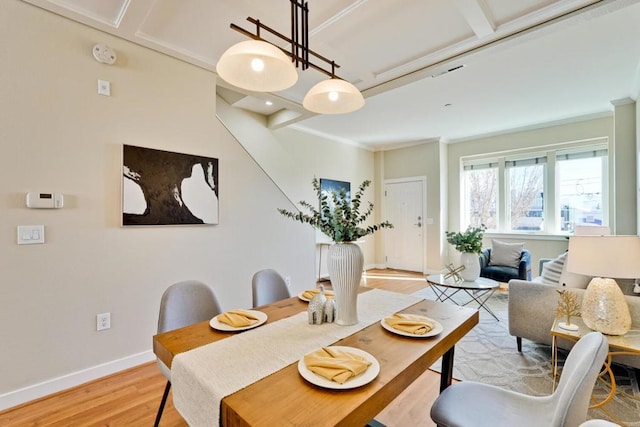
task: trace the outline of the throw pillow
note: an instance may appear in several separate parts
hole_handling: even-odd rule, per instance
[[[591,280],[591,276],[588,276],[567,271],[567,263],[565,260],[559,280],[558,284],[565,287],[570,288],[575,288],[586,289]],[[565,252],[565,259],[569,257],[568,252]]]
[[[564,269],[567,252],[565,252],[553,260],[544,263],[541,274],[542,283],[547,285],[558,286],[560,282],[560,277]]]
[[[492,240],[492,247],[489,261],[489,265],[509,266],[510,267],[518,268],[522,254],[524,243],[509,243],[496,240]]]
[[[565,252],[553,260],[545,263],[542,270],[541,279],[543,284],[555,286],[561,286],[569,288],[577,288],[586,289],[592,277],[567,271],[567,264],[568,252]]]

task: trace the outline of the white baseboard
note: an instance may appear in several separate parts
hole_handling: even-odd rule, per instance
[[[49,380],[0,395],[0,411],[52,394],[59,392],[102,377],[155,360],[155,354],[150,350],[122,358]]]

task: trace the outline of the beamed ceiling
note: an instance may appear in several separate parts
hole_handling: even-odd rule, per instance
[[[326,76],[314,70],[299,71],[299,81],[294,87],[274,94],[246,93],[218,79],[218,93],[232,105],[266,115],[271,128],[291,126],[377,151],[427,140],[456,141],[482,135],[612,113],[612,102],[636,97],[639,92],[640,30],[640,0],[309,0],[310,48],[341,65],[336,74],[358,86],[367,100],[364,108],[351,114],[318,116],[304,110],[301,105],[306,90]],[[23,0],[60,15],[215,72],[215,64],[227,47],[248,38],[228,28],[231,22],[253,31],[253,27],[245,18],[252,17],[283,33],[290,32],[290,6],[287,0]]]

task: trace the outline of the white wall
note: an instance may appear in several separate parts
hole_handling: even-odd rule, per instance
[[[352,195],[364,180],[374,181],[374,152],[336,142],[319,136],[302,132],[296,129],[286,128],[271,130],[265,127],[265,119],[261,116],[232,107],[221,98],[218,98],[218,114],[222,122],[240,143],[297,207],[301,199],[313,204],[317,197],[313,191],[311,183],[314,177],[351,182]],[[365,269],[375,265],[375,242],[381,240],[383,230],[359,240],[365,259]],[[374,184],[365,191],[365,200],[371,200],[375,204],[374,214],[379,216],[383,206],[375,200]],[[326,276],[326,255],[327,249],[325,245],[322,257],[321,276]],[[315,239],[319,242],[331,242],[323,233],[317,231]],[[310,228],[307,224],[291,223],[296,229]],[[319,263],[321,246],[316,246],[316,263]],[[316,264],[316,276],[319,270]],[[372,214],[371,223],[375,220]]]
[[[640,68],[637,68],[634,81],[635,87],[633,99],[634,98],[636,102],[635,109],[635,152],[633,156],[635,160],[636,168],[636,172],[635,174],[636,178],[635,193],[636,207],[635,211],[636,215],[636,234],[640,236],[640,168],[637,167],[640,165],[640,108],[638,108],[637,103],[640,98]]]
[[[251,306],[250,280],[254,271],[270,266],[291,277],[295,293],[315,280],[313,230],[298,227],[275,211],[279,207],[293,209],[291,202],[216,119],[215,78],[212,73],[67,20],[17,0],[1,0],[0,9],[1,68],[0,73],[0,346],[0,409],[66,385],[115,369],[150,358],[160,296],[173,281],[200,279],[214,288],[224,309]],[[124,228],[120,226],[122,143],[219,158],[220,224],[216,226],[191,226]],[[33,210],[24,207],[24,194],[29,191],[57,191],[65,194],[65,208],[58,210]],[[45,224],[47,242],[42,245],[16,245],[16,225]],[[98,63],[90,55],[94,43],[106,43],[118,52],[118,62],[113,67]],[[101,332],[95,331],[95,314],[111,311],[112,329]],[[97,78],[111,81],[112,97],[96,95]]]
[[[616,234],[633,235],[637,233],[637,224],[636,205],[637,190],[630,177],[635,176],[636,166],[636,103],[630,99],[625,99],[614,103],[614,126],[615,158],[614,170],[615,182],[619,184],[615,189],[616,208],[615,215],[615,226]]]
[[[306,174],[303,179],[307,193],[312,196],[297,197],[285,189],[285,194],[291,194],[293,200],[296,204],[301,200],[306,200],[312,203],[316,197],[314,193],[310,193],[311,181],[314,177],[350,182],[352,195],[356,192],[360,184],[366,180],[371,180],[373,184],[365,190],[364,200],[374,202],[374,213],[367,223],[373,223],[376,217],[380,216],[382,212],[382,204],[375,204],[375,197],[374,152],[337,142],[289,128],[282,128],[273,132],[281,146],[291,155],[294,162],[305,170]],[[374,267],[375,261],[375,242],[383,239],[384,230],[364,237],[358,242],[363,252],[365,261],[365,269]],[[327,246],[323,250],[323,263],[322,270],[324,275],[326,271],[326,256]],[[319,232],[316,235],[317,240],[325,242],[329,241],[326,236]],[[363,204],[363,212],[367,206]],[[384,220],[379,218],[376,222]]]

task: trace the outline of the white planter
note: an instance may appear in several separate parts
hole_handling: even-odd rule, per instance
[[[480,266],[479,255],[474,253],[461,253],[461,264],[465,267],[460,273],[462,277],[465,281],[474,281],[478,279],[480,275]]]
[[[335,293],[336,311],[334,322],[340,325],[352,325],[358,323],[357,310],[357,297],[361,279],[364,261],[362,252],[358,245],[353,243],[336,243],[329,247],[328,254],[327,265],[332,286]]]

